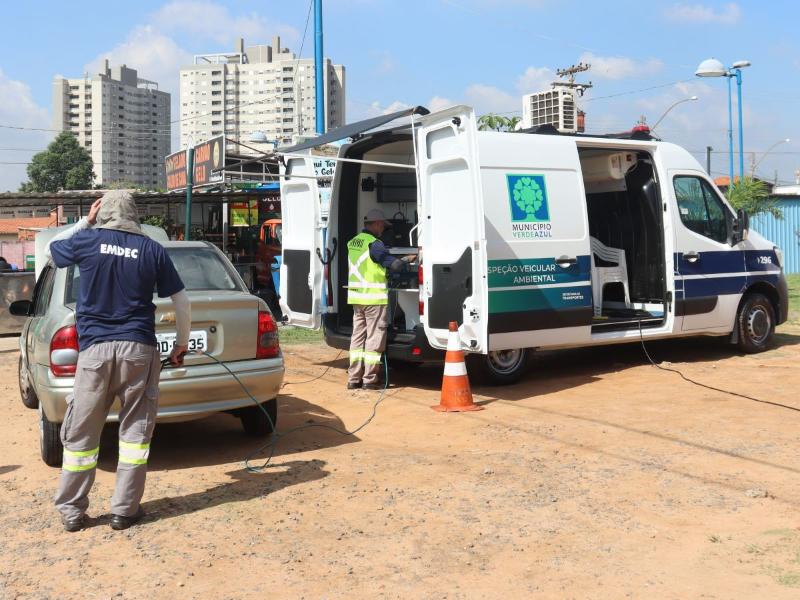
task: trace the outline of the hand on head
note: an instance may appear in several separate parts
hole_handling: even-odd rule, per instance
[[[102,202],[102,199],[96,199],[92,204],[87,218],[89,223],[92,225],[96,224],[98,214],[100,210]]]

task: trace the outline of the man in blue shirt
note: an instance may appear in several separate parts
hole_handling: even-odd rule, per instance
[[[48,250],[57,268],[76,265],[80,272],[80,286],[76,309],[79,352],[73,389],[61,429],[64,451],[60,484],[55,501],[66,531],[77,531],[83,527],[89,494],[95,478],[101,432],[114,399],[120,398],[119,457],[115,494],[112,499],[111,527],[118,530],[127,528],[140,520],[144,514],[140,506],[145,484],[146,468],[158,404],[158,384],[160,372],[160,356],[156,345],[154,291],[161,297],[172,297],[176,311],[177,341],[170,357],[172,365],[179,366],[187,349],[191,319],[189,301],[182,282],[163,246],[142,233],[134,200],[130,193],[120,190],[109,192],[92,205],[89,215],[51,241]]]

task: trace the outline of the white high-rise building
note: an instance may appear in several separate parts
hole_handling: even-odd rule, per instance
[[[103,73],[74,79],[56,77],[53,84],[54,130],[74,132],[80,144],[91,153],[96,185],[106,185],[116,182],[129,182],[149,189],[166,187],[164,157],[170,153],[170,94],[159,90],[157,83],[139,78],[136,70],[122,65],[111,69],[106,59]]]
[[[245,47],[241,38],[234,53],[195,55],[193,65],[180,68],[180,145],[184,147],[224,134],[228,140],[237,140],[256,149],[250,149],[228,141],[227,151],[245,154],[257,154],[268,151],[272,146],[250,142],[250,135],[263,133],[269,141],[279,144],[290,143],[294,136],[308,136],[316,133],[314,58],[298,58],[286,48],[281,47],[279,37],[274,37],[272,46],[262,45]],[[324,79],[326,130],[342,126],[345,121],[345,67],[324,59]]]

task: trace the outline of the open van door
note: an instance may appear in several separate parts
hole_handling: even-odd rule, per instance
[[[287,158],[285,165],[281,165],[281,176],[280,186],[282,205],[282,262],[280,268],[280,304],[285,320],[290,324],[306,328],[319,328],[321,321],[320,306],[323,275],[323,265],[318,256],[322,246],[322,233],[320,221],[320,199],[313,162],[314,156]]]
[[[423,323],[427,339],[434,348],[446,348],[449,321],[458,322],[462,348],[468,351],[486,353],[488,349],[488,298],[486,272],[487,264],[482,190],[478,160],[476,116],[470,107],[458,106],[421,118],[417,139],[420,221],[423,285],[420,293],[424,308]]]

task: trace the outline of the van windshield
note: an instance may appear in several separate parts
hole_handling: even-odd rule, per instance
[[[189,248],[171,247],[166,249],[187,291],[245,291],[239,282],[234,270],[228,261],[212,248],[201,248],[195,247]],[[69,266],[68,270],[65,303],[69,304],[77,301],[80,285],[80,270],[74,266]]]

